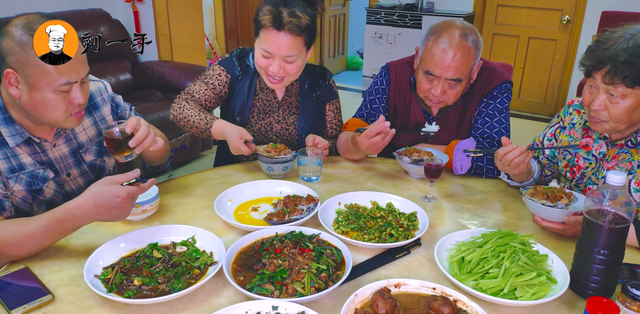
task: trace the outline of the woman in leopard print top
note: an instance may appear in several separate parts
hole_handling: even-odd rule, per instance
[[[341,107],[336,87],[329,71],[325,67],[307,64],[317,32],[317,15],[323,7],[322,1],[307,0],[282,2],[267,0],[258,10],[254,18],[256,40],[253,48],[239,48],[207,69],[202,75],[176,98],[171,109],[171,118],[178,126],[197,136],[219,140],[215,166],[256,159],[251,140],[257,145],[272,143],[282,143],[294,150],[305,147],[317,147],[324,150],[325,155],[337,155],[336,142],[342,127]],[[219,106],[222,114],[218,118],[212,113]]]

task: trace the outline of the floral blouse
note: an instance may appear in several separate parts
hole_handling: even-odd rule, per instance
[[[608,170],[619,170],[628,174],[628,191],[640,205],[640,179],[638,171],[638,161],[640,157],[638,153],[638,147],[640,143],[640,130],[625,139],[612,142],[606,134],[600,134],[590,129],[580,97],[570,101],[561,112],[550,123],[542,134],[533,140],[533,146],[549,146],[579,144],[581,149],[571,150],[553,150],[535,151],[534,158],[539,169],[535,176],[537,182],[546,183],[558,177],[560,185],[575,191],[580,191],[585,194],[603,184]]]

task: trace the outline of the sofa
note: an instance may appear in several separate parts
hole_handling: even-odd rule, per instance
[[[100,50],[90,48],[86,50],[90,70],[90,74],[109,82],[114,92],[120,95],[136,109],[151,124],[163,132],[169,140],[171,149],[170,165],[174,166],[188,161],[196,157],[201,153],[212,148],[213,141],[197,137],[182,130],[170,120],[170,107],[175,97],[205,71],[206,67],[198,65],[169,61],[151,61],[139,62],[137,54],[132,51],[131,46],[132,41],[128,32],[121,22],[102,9],[87,9],[53,12],[58,18],[72,25],[80,37],[88,32],[91,36],[101,35]],[[166,170],[166,165],[150,167],[142,163],[139,158],[128,163],[118,164],[118,173],[138,168],[143,169],[143,177],[150,177]],[[105,47],[106,40],[118,40],[128,38],[126,44],[113,44]],[[11,18],[0,18],[0,27],[6,25]]]

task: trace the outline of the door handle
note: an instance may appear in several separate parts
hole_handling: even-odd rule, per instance
[[[566,15],[562,17],[561,22],[564,25],[569,25],[571,23],[571,19],[569,15]]]

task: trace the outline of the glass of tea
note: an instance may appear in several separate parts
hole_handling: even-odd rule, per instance
[[[126,130],[127,120],[119,120],[110,123],[104,126],[102,131],[107,148],[117,161],[122,163],[130,161],[137,157],[134,148],[130,147],[128,143],[134,137],[134,133],[127,133]]]
[[[443,172],[444,166],[443,161],[437,157],[433,157],[427,159],[424,164],[424,171],[425,177],[429,180],[430,184],[429,191],[427,195],[421,198],[424,202],[433,203],[437,202],[437,198],[431,194],[432,187],[436,180],[439,179]]]

